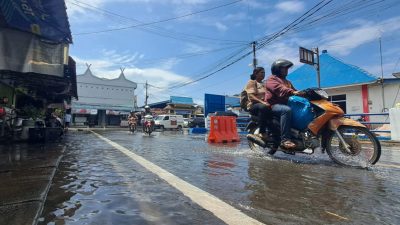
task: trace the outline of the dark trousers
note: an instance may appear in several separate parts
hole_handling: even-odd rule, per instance
[[[270,108],[265,105],[266,104],[257,103],[252,105],[249,111],[252,115],[254,115],[258,117],[258,121],[260,129],[260,133],[265,133],[266,131],[267,126],[271,123],[272,119],[272,114]]]

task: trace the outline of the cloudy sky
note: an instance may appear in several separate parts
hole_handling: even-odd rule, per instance
[[[139,106],[143,105],[144,87],[143,83],[147,80],[151,85],[149,102],[168,100],[170,95],[187,96],[192,97],[197,103],[202,104],[205,93],[228,95],[240,93],[252,70],[251,42],[258,41],[257,57],[259,65],[268,68],[275,59],[286,58],[293,61],[297,67],[301,65],[298,58],[298,47],[326,49],[332,55],[346,62],[360,67],[376,76],[381,76],[379,41],[381,39],[384,77],[389,77],[394,72],[400,72],[400,0],[329,0],[317,1],[229,0],[66,0],[68,14],[73,38],[70,53],[77,62],[77,73],[82,74],[86,69],[86,64],[91,64],[91,69],[98,77],[117,78],[121,72],[120,68],[125,68],[124,73],[127,78],[138,83],[137,91]]]

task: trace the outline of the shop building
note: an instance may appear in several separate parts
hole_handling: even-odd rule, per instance
[[[122,70],[118,78],[112,79],[101,78],[93,74],[89,66],[85,73],[77,76],[78,100],[72,101],[72,106],[73,124],[77,126],[97,126],[101,127],[112,126],[119,126],[122,120],[125,120],[130,111],[134,111],[137,110],[135,91],[137,84],[127,79],[126,78]]]
[[[170,96],[170,99],[165,101],[148,104],[150,107],[152,112],[156,114],[172,114],[181,115],[185,118],[191,118],[199,114],[203,114],[203,108],[200,106],[194,103],[192,98],[188,97],[172,96]]]

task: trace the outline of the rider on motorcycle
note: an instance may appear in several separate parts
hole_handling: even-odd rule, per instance
[[[153,129],[155,122],[153,116],[150,109],[150,106],[146,105],[144,108],[145,112],[144,111],[144,116],[142,120],[143,120],[143,128],[145,124],[146,119],[147,120],[151,121],[151,126]]]
[[[247,108],[251,115],[257,116],[260,127],[259,133],[257,134],[258,138],[265,140],[269,137],[267,137],[266,129],[272,116],[271,111],[271,105],[264,101],[264,98],[266,90],[262,82],[265,77],[265,71],[263,67],[258,67],[253,70],[252,76],[251,74],[250,79],[245,87],[248,97],[249,101],[247,107]]]
[[[130,125],[134,125],[135,127],[137,123],[137,119],[138,119],[134,112],[135,111],[131,111],[129,116],[128,117],[128,124]]]
[[[272,75],[268,77],[268,78],[265,84],[266,90],[265,101],[272,106],[272,114],[280,118],[281,136],[281,147],[289,150],[296,147],[295,143],[291,141],[290,129],[291,127],[291,108],[287,105],[289,97],[295,95],[301,95],[301,93],[295,89],[291,82],[285,78],[287,77],[289,68],[293,66],[293,64],[291,61],[284,59],[278,59],[271,65],[271,69]]]

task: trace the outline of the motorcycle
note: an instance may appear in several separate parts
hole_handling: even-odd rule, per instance
[[[137,121],[131,120],[129,120],[128,123],[128,127],[130,132],[134,133],[136,130],[136,125],[137,127],[136,122]]]
[[[154,121],[153,116],[149,115],[145,115],[144,117],[143,128],[143,132],[149,135],[150,136],[153,130],[154,126]]]
[[[288,101],[288,105],[292,110],[292,126],[291,130],[292,140],[297,146],[293,149],[285,149],[279,146],[280,141],[277,137],[280,133],[279,126],[279,118],[273,118],[272,122],[274,129],[269,129],[267,132],[269,138],[266,140],[259,138],[255,135],[259,133],[259,128],[256,116],[251,115],[251,119],[246,128],[249,134],[247,136],[249,145],[252,150],[260,150],[269,149],[268,153],[272,155],[278,150],[293,155],[297,153],[309,154],[313,154],[316,149],[321,149],[322,153],[327,153],[331,160],[338,164],[357,167],[364,167],[375,164],[379,160],[381,153],[381,147],[380,143],[374,134],[370,131],[364,125],[357,121],[344,117],[344,111],[336,104],[329,102],[327,92],[319,88],[310,88],[300,92],[303,97],[297,96],[291,96]]]
[[[17,117],[15,109],[13,109],[5,107],[0,107],[0,140],[9,141],[16,141],[20,139],[22,134],[22,125],[23,119],[18,117]]]

